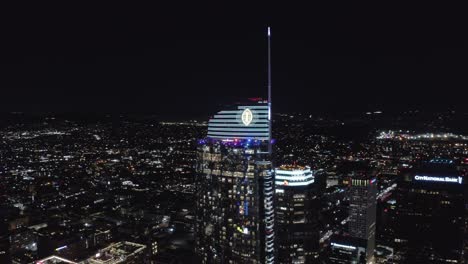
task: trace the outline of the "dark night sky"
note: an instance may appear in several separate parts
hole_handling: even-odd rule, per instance
[[[213,11],[198,12],[203,8],[167,9],[157,6],[126,6],[58,7],[42,7],[28,7],[3,19],[2,44],[0,61],[1,111],[147,112],[189,117],[207,114],[218,109],[220,105],[242,98],[266,95],[266,25],[272,25],[274,107],[279,111],[331,111],[335,112],[416,108],[431,109],[435,106],[465,108],[463,92],[467,89],[467,47],[466,20],[461,8],[418,7],[378,8],[370,12],[362,7],[335,7],[302,9],[301,14],[282,9],[243,12],[224,7],[211,7]]]

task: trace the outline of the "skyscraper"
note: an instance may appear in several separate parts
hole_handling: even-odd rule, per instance
[[[275,170],[275,205],[277,232],[278,263],[314,263],[318,262],[319,240],[318,217],[319,205],[318,198],[314,184],[314,174],[309,166],[283,165]]]
[[[395,260],[399,263],[464,263],[463,256],[465,221],[465,186],[464,175],[455,168],[453,160],[431,160],[402,172],[398,180],[398,186],[396,194],[396,217],[397,221],[395,239]]]
[[[268,100],[258,100],[233,107],[220,111],[209,120],[207,137],[198,143],[197,181],[196,250],[203,263],[274,263],[275,257],[274,206],[273,208],[274,181],[271,158],[272,149],[271,144],[271,97],[270,52],[270,30],[268,27]]]
[[[274,263],[274,214],[273,201],[274,183],[268,146],[270,142],[268,130],[268,103],[261,101],[256,104],[239,106],[235,109],[219,111],[209,122],[207,139],[201,140],[198,149],[198,187],[197,191],[196,248],[204,263]]]
[[[377,184],[375,176],[371,175],[362,175],[358,176],[354,176],[351,180],[350,193],[350,211],[349,232],[350,236],[365,239],[369,241],[369,255],[373,252],[375,241],[376,208]]]
[[[342,261],[356,261],[356,263],[374,263],[375,236],[376,226],[376,210],[377,188],[376,172],[371,169],[366,162],[353,162],[346,164],[348,170],[347,175],[350,179],[349,194],[349,224],[348,237],[335,236],[331,241],[332,251],[332,258],[331,263],[348,263]]]

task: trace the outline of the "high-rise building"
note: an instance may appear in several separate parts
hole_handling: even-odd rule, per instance
[[[207,137],[201,141],[198,147],[197,170],[197,186],[196,197],[197,201],[196,220],[196,251],[201,258],[202,263],[274,263],[275,259],[274,192],[274,173],[271,159],[272,153],[271,121],[271,99],[270,28],[268,28],[268,100],[264,100],[257,98],[248,103],[220,111],[209,120]]]
[[[269,149],[271,142],[269,134],[269,104],[265,101],[260,101],[255,104],[241,105],[231,109],[220,111],[209,121],[207,137],[201,141],[198,147],[197,182],[196,249],[203,263],[273,263],[275,258],[274,245],[275,238],[274,227],[274,209],[273,205],[274,183]]]
[[[349,227],[348,234],[344,237],[340,236],[336,236],[331,240],[332,256],[331,263],[346,263],[350,255],[355,263],[374,263],[375,236],[376,228],[376,215],[377,185],[376,172],[371,168],[367,162],[350,162],[345,165],[345,175],[349,180],[349,221],[348,223]],[[341,254],[346,251],[346,254]]]
[[[397,183],[395,216],[397,223],[395,227],[395,260],[399,263],[464,263],[463,256],[465,224],[465,175],[458,171],[451,160],[433,160],[423,163],[401,172]]]
[[[349,190],[350,194],[350,211],[349,232],[350,236],[367,240],[367,257],[371,259],[375,246],[376,215],[377,184],[376,176],[368,173],[363,175],[354,175],[351,180],[351,185]]]
[[[314,174],[309,166],[283,165],[275,170],[275,205],[277,232],[277,239],[278,263],[315,263],[318,261],[319,245],[319,236],[318,217],[319,205],[318,198],[314,184]]]

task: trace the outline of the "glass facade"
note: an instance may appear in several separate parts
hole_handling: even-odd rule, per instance
[[[466,187],[463,175],[450,163],[445,164],[439,163],[426,162],[412,169],[400,173],[396,195],[396,205],[395,218],[397,222],[395,226],[395,260],[401,263],[464,263],[463,256],[465,224],[465,197]]]
[[[294,166],[288,166],[284,165],[275,170],[275,182],[276,186],[275,193],[275,206],[277,226],[278,263],[314,263],[318,260],[319,242],[318,217],[319,203],[314,186],[314,176],[310,167]]]
[[[367,161],[363,160],[359,161],[346,161],[341,164],[338,169],[342,177],[346,180],[346,184],[349,186],[346,195],[349,200],[349,216],[347,219],[348,228],[347,232],[335,234],[331,240],[330,249],[329,263],[358,263],[371,264],[375,263],[374,251],[376,242],[375,238],[376,234],[376,226],[377,196],[378,188],[377,176],[379,172],[374,166]]]
[[[204,263],[273,263],[275,256],[274,208],[273,206],[274,180],[268,147],[270,142],[269,136],[268,107],[266,103],[261,102],[257,105],[247,106],[238,106],[237,109],[221,111],[210,120],[208,130],[208,136],[199,142],[198,148],[197,179],[196,250]]]
[[[349,213],[350,217],[349,224],[349,233],[351,237],[362,239],[366,242],[366,263],[373,263],[374,259],[376,224],[376,211],[377,189],[377,180],[373,172],[368,172],[361,175],[352,175],[349,193],[350,191],[350,205]]]

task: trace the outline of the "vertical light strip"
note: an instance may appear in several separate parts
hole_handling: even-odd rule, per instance
[[[267,35],[268,39],[268,110],[269,130],[269,140],[268,149],[270,156],[272,153],[272,126],[271,99],[272,101],[271,94],[271,30],[269,26],[268,29]]]

